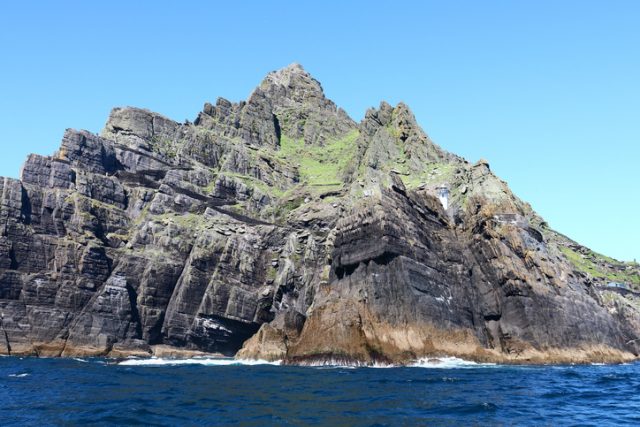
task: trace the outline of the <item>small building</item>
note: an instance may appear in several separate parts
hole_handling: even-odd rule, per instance
[[[608,288],[620,289],[625,290],[630,290],[629,286],[623,283],[614,282],[610,282],[605,286]]]
[[[443,185],[436,187],[436,189],[437,195],[444,209],[447,210],[448,208],[448,204],[450,192],[449,188],[447,184],[443,184]]]

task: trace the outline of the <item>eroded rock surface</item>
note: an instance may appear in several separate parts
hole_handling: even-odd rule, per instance
[[[194,122],[181,124],[149,111],[130,107],[113,109],[101,135],[68,129],[57,152],[51,156],[29,155],[20,180],[0,179],[0,353],[50,355],[185,355],[209,352],[298,363],[404,363],[420,357],[453,355],[480,360],[546,362],[620,361],[635,358],[640,350],[639,266],[621,263],[594,253],[554,231],[492,173],[486,160],[471,164],[435,145],[419,126],[406,104],[370,109],[359,125],[324,95],[321,85],[298,64],[269,74],[245,102],[235,103],[222,99],[206,105]]]

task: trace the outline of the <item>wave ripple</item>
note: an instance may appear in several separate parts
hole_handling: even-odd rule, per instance
[[[511,366],[480,364],[449,358],[420,360],[410,367],[389,367],[382,369],[351,367],[313,367],[277,366],[279,362],[243,361],[216,358],[172,359],[129,359],[117,362],[109,359],[22,359],[0,357],[0,417],[3,426],[44,425],[210,425],[343,425],[362,426],[385,425],[640,425],[640,364],[609,366]]]

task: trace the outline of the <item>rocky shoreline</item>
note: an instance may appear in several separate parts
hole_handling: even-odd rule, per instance
[[[479,347],[475,352],[444,352],[440,351],[404,359],[390,360],[386,358],[372,358],[366,361],[355,359],[350,355],[340,354],[317,354],[307,357],[296,357],[291,359],[263,358],[249,357],[250,351],[239,357],[232,358],[239,361],[275,363],[293,366],[318,366],[391,367],[414,366],[424,359],[426,364],[438,365],[443,360],[453,359],[481,364],[512,365],[561,365],[618,364],[638,362],[640,358],[634,354],[607,347],[595,347],[587,349],[552,349],[544,351],[529,350],[517,355],[508,355]],[[147,350],[126,348],[114,349],[106,353],[97,348],[70,348],[60,347],[49,343],[26,348],[20,348],[9,355],[5,354],[0,357],[52,357],[75,358],[98,357],[117,360],[131,359],[142,360],[162,359],[166,361],[178,361],[194,359],[229,359],[229,357],[219,353],[211,353],[163,345],[151,346]],[[257,353],[256,356],[264,356],[264,353]]]
[[[94,347],[69,347],[62,343],[43,343],[17,347],[4,356],[25,357],[65,357],[69,358],[88,357],[102,357],[118,359],[133,357],[140,358],[144,358],[155,357],[160,358],[183,359],[198,357],[227,357],[220,353],[210,353],[197,350],[193,350],[165,345],[153,345],[151,346],[143,344],[136,348],[121,346],[116,346],[108,351]]]

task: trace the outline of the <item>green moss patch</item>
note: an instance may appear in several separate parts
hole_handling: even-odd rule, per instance
[[[599,258],[606,262],[615,266],[620,266],[629,265],[615,260],[611,258],[592,252],[588,255],[584,255],[569,248],[564,246],[560,246],[560,250],[571,264],[579,271],[590,274],[592,277],[603,278],[609,281],[613,282],[637,285],[640,285],[640,275],[634,271],[629,272],[619,271],[613,271],[603,268],[592,260],[595,258]]]
[[[277,187],[268,185],[268,184],[252,176],[229,172],[224,172],[223,175],[235,178],[241,181],[246,185],[251,188],[257,189],[264,194],[274,197],[280,197],[285,193]]]
[[[324,146],[308,145],[301,139],[295,140],[283,135],[280,141],[280,148],[276,155],[279,159],[286,160],[298,166],[301,181],[311,186],[335,187],[342,186],[344,181],[343,176],[346,170],[351,166],[357,152],[357,146],[355,142],[359,135],[358,131],[354,130],[339,139],[328,141]]]
[[[423,170],[419,173],[413,173],[406,175],[402,175],[401,178],[405,186],[410,189],[415,188],[423,184],[432,185],[444,184],[452,181],[456,169],[456,165],[447,163],[441,163],[435,162],[426,164]]]

